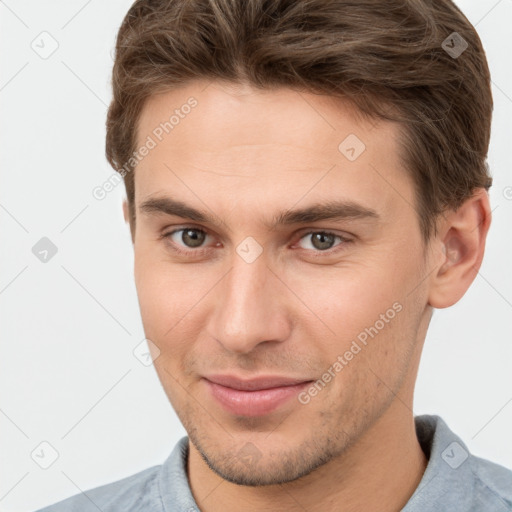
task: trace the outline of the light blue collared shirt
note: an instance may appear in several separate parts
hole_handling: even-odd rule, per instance
[[[428,464],[420,483],[401,512],[512,512],[512,471],[502,466],[472,455],[461,439],[453,433],[439,416],[423,415],[415,417],[416,431],[419,442],[428,459]],[[201,511],[192,496],[187,477],[188,436],[181,438],[166,461],[161,465],[152,467],[118,481],[89,490],[42,509],[37,512],[133,512],[137,511],[152,512],[196,512]]]

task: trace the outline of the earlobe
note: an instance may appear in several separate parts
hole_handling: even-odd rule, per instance
[[[129,221],[128,206],[126,198],[125,200],[124,198],[122,206],[123,210],[123,214],[125,222],[128,223]]]
[[[440,253],[437,270],[433,272],[429,294],[429,305],[435,308],[446,308],[458,302],[466,292],[478,273],[483,259],[486,239],[491,220],[491,213],[488,195],[484,188],[479,190],[462,204],[458,209],[447,214],[435,243],[439,245]]]
[[[129,226],[130,230],[130,234],[132,242],[133,245],[134,243],[135,238],[134,227],[131,221],[130,220],[130,216],[128,204],[126,199],[124,199],[123,202],[122,206],[123,212],[123,216],[125,221]]]

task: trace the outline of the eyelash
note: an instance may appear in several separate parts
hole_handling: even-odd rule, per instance
[[[162,234],[159,238],[165,240],[173,251],[181,255],[188,256],[192,254],[199,256],[201,256],[211,248],[201,247],[197,249],[183,249],[171,241],[170,240],[171,236],[178,232],[187,230],[198,231],[208,235],[208,233],[203,229],[192,226],[185,226],[167,233]],[[306,251],[311,252],[316,256],[313,257],[321,256],[327,254],[332,254],[344,250],[346,245],[352,243],[352,240],[344,237],[335,233],[323,230],[311,230],[300,235],[299,241],[305,237],[312,234],[321,233],[325,235],[332,235],[340,240],[340,243],[334,246],[330,249],[327,249],[323,251],[319,250],[302,249]]]

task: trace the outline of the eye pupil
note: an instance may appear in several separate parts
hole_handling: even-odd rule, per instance
[[[190,229],[185,229],[187,230],[183,230],[182,236],[182,240],[187,246],[192,247],[197,247],[201,245],[204,241],[205,235],[202,231]]]
[[[325,250],[331,248],[334,241],[334,235],[321,232],[319,233],[314,233],[312,241],[314,247],[320,250]]]

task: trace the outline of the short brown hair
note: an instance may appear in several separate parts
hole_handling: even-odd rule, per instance
[[[423,239],[427,242],[435,231],[437,216],[447,209],[456,209],[481,186],[488,190],[493,182],[486,162],[493,106],[488,65],[481,42],[473,26],[451,0],[137,0],[128,11],[118,32],[112,80],[113,96],[107,116],[106,157],[115,170],[123,169],[132,233],[135,229],[134,174],[136,164],[128,165],[137,145],[137,124],[146,99],[153,94],[174,89],[197,79],[211,79],[248,84],[261,89],[284,87],[348,99],[365,115],[400,122],[402,158],[415,183],[416,209]],[[447,51],[456,44],[465,49],[460,56]]]

